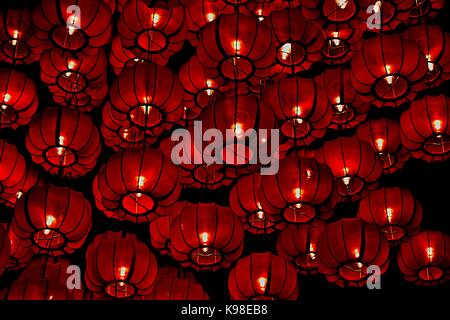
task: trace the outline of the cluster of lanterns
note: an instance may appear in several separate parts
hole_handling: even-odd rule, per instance
[[[365,286],[371,264],[379,267],[382,274],[395,259],[406,280],[421,285],[435,285],[450,279],[450,237],[439,231],[421,230],[422,207],[409,190],[397,187],[380,187],[380,178],[401,169],[411,157],[435,163],[450,158],[450,98],[437,93],[450,77],[450,36],[432,21],[444,6],[444,0],[409,0],[374,1],[366,0],[253,0],[247,1],[179,0],[161,1],[139,0],[42,0],[33,8],[5,10],[0,16],[0,129],[6,133],[25,128],[24,148],[18,149],[3,133],[0,142],[0,204],[14,209],[14,215],[0,229],[0,274],[19,269],[25,269],[4,294],[7,299],[209,299],[194,273],[229,268],[228,289],[231,299],[297,299],[301,294],[296,276],[319,274],[338,286]],[[180,126],[193,131],[193,120],[202,120],[203,129],[234,130],[236,144],[247,129],[280,129],[279,170],[275,175],[263,175],[246,159],[240,164],[175,164],[170,160],[173,143],[168,135]],[[82,289],[72,289],[65,287],[66,256],[83,247],[87,248]],[[94,234],[93,215],[103,215],[122,224],[149,224],[150,244],[126,229]],[[245,232],[259,236],[277,233],[276,250],[250,253],[244,247]],[[201,193],[206,189],[230,192],[227,203],[191,203],[184,196],[183,190]],[[358,217],[339,219],[332,214],[337,203],[359,201]],[[404,109],[400,117],[368,118],[370,108]],[[42,89],[20,69],[38,63]],[[158,266],[155,254],[169,256],[183,268]],[[381,16],[378,28],[368,28],[370,5]],[[46,89],[53,100],[53,105],[38,104],[40,93]],[[79,193],[68,186],[73,181],[88,181]],[[193,47],[195,53],[186,59],[177,54]],[[398,246],[397,257],[389,262],[389,250]],[[338,133],[335,139],[323,139],[328,132]],[[224,147],[235,148],[226,141],[219,141]],[[107,158],[101,149],[115,152]],[[201,152],[193,143],[192,154]],[[184,60],[178,69],[173,62]]]

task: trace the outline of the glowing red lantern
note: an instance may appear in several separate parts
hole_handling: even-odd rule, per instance
[[[6,267],[8,262],[8,260],[10,253],[10,242],[7,231],[4,229],[2,225],[0,225],[0,275],[2,274]]]
[[[357,135],[358,139],[370,143],[380,159],[382,163],[384,173],[392,173],[404,166],[406,161],[410,158],[410,153],[401,145],[400,126],[398,121],[393,120],[380,118],[382,119],[371,119],[367,122],[359,126],[357,130]]]
[[[10,248],[11,248],[8,260],[7,269],[10,270],[18,270],[23,268],[27,266],[33,257],[33,251],[30,246],[28,246],[16,236],[12,230],[10,229],[8,233],[10,244]]]
[[[0,12],[0,61],[12,64],[29,64],[38,61],[41,53],[44,48],[43,44],[39,41],[35,35],[35,31],[32,19],[31,11],[28,9],[8,9],[5,11]]]
[[[387,240],[392,241],[397,241],[407,236],[414,234],[419,230],[422,218],[422,209],[420,204],[408,190],[395,187],[383,188],[376,190],[370,192],[367,197],[362,199],[359,205],[358,217],[364,221],[377,224]]]
[[[318,218],[325,219],[330,217],[331,213],[326,205],[332,198],[333,186],[334,183],[332,173],[328,167],[319,163],[314,158],[304,158],[295,152],[282,160],[279,165],[279,169],[277,175],[266,175],[262,177],[260,187],[258,193],[258,199],[264,212],[275,220],[284,219],[287,223],[298,224],[305,223],[314,218]],[[325,205],[324,210],[320,207]]]
[[[282,257],[267,252],[265,253],[254,253],[244,258],[240,259],[230,272],[228,279],[228,287],[231,299],[236,300],[296,300],[299,293],[296,271],[292,264],[286,262]]]
[[[397,258],[399,268],[405,279],[419,285],[427,286],[445,283],[450,277],[450,237],[439,231],[422,231],[416,235],[409,238],[402,243]]]
[[[35,85],[32,80],[28,78],[25,74],[17,72],[12,69],[0,69],[0,128],[4,128],[8,127],[15,129],[22,125],[26,125],[30,122],[38,107],[38,98]]]
[[[395,0],[383,1],[359,0],[358,3],[360,8],[359,13],[359,17],[361,21],[360,27],[365,31],[368,30],[376,32],[383,32],[396,29],[401,24],[408,24],[410,11],[412,10],[416,1],[414,0]],[[345,0],[335,0],[343,3]]]
[[[167,214],[168,208],[178,199],[180,192],[180,186],[178,182],[178,171],[175,165],[160,151],[148,148],[132,148],[113,154],[108,161],[100,170],[93,184],[93,189],[97,207],[108,216],[121,220],[127,220],[138,223],[154,220],[159,216]]]
[[[419,100],[412,102],[408,110],[402,113],[400,121],[401,133],[401,139],[404,147],[410,151],[411,155],[415,158],[421,158],[427,161],[442,161],[448,159],[450,155],[450,99],[442,94],[438,96],[426,96]]]
[[[214,77],[219,76],[223,79],[234,82],[246,82],[249,84],[257,85],[271,73],[271,67],[275,59],[275,52],[272,39],[272,34],[270,28],[261,22],[255,16],[247,16],[237,13],[232,15],[226,14],[220,15],[217,19],[205,26],[200,33],[200,40],[197,49],[197,55],[200,62],[205,68],[206,75]]]
[[[366,285],[368,276],[373,272],[368,270],[368,266],[375,265],[380,268],[380,275],[387,271],[389,263],[389,246],[388,242],[382,235],[376,225],[366,223],[359,219],[351,218],[347,218],[327,225],[325,229],[318,238],[317,247],[317,263],[320,273],[324,275],[329,282],[335,283],[340,286],[352,286],[361,287]]]
[[[33,252],[54,255],[69,254],[83,245],[92,224],[92,214],[90,204],[83,194],[66,187],[49,186],[37,186],[32,188],[22,197],[18,201],[16,205],[14,217],[11,228],[12,232],[27,246],[32,245]]]
[[[57,107],[48,107],[38,117],[34,118],[30,125],[26,139],[26,146],[31,155],[33,161],[41,166],[52,174],[56,174],[71,178],[82,176],[94,168],[101,150],[100,137],[97,129],[89,116],[73,109]]]
[[[280,130],[283,135],[298,145],[305,145],[309,144],[315,140],[324,136],[326,131],[332,120],[332,114],[326,91],[320,86],[316,85],[312,79],[301,78],[297,77],[282,79],[270,86],[264,93],[264,104],[273,109],[277,118],[281,121]]]
[[[214,271],[220,268],[227,268],[242,255],[244,235],[243,227],[238,217],[233,213],[231,209],[212,203],[210,204],[200,203],[186,205],[170,225],[170,251],[173,258],[181,263],[184,268],[190,266],[197,270],[210,270]]]
[[[102,0],[78,0],[75,4],[70,0],[43,0],[33,11],[33,21],[37,30],[36,34],[39,39],[48,43],[48,46],[55,46],[68,51],[80,51],[87,47],[102,47],[111,41],[112,21],[112,13],[110,7]]]
[[[93,293],[95,298],[131,299],[138,298],[150,293],[157,274],[157,262],[155,257],[147,246],[139,240],[134,234],[118,232],[109,232],[96,236],[88,248],[86,255],[86,264],[85,281],[87,286]]]
[[[351,83],[351,74],[350,70],[343,68],[337,68],[333,69],[328,69],[314,79],[319,86],[324,88],[329,101],[332,106],[332,120],[330,128],[337,129],[345,129],[354,127],[365,120],[370,108],[370,104],[365,102],[354,89]]]
[[[277,253],[287,261],[287,262],[292,263],[296,266],[298,272],[303,275],[316,274],[318,271],[316,260],[317,244],[317,240],[319,236],[325,228],[325,223],[319,220],[315,220],[311,223],[299,225],[292,225],[282,231],[277,239],[277,245],[276,243]]]
[[[341,199],[349,199],[353,201],[357,200],[365,195],[367,191],[377,186],[377,181],[380,177],[382,173],[382,166],[381,161],[377,156],[371,146],[367,143],[354,138],[339,138],[334,140],[326,142],[321,149],[316,152],[316,156],[319,161],[328,165],[334,176],[338,194]]]
[[[273,71],[275,73],[285,72],[295,74],[298,72],[310,69],[313,63],[323,60],[321,52],[324,45],[324,36],[321,29],[315,24],[310,22],[302,15],[300,6],[272,12],[268,19],[273,32],[276,49],[276,66]]]
[[[441,10],[445,7],[445,0],[421,0],[419,1],[415,1],[414,4],[409,13],[410,23],[416,23],[420,21],[424,22],[437,16]]]
[[[118,29],[122,45],[125,49],[129,50],[138,58],[164,65],[173,54],[181,49],[187,33],[187,27],[185,21],[185,10],[183,6],[176,1],[167,2],[161,1],[139,0],[130,0],[124,7],[118,23]]]
[[[124,48],[121,43],[119,35],[112,39],[111,49],[109,57],[109,64],[113,67],[114,73],[118,76],[121,72],[123,68],[134,64],[143,60],[135,57],[135,56],[131,51]]]
[[[389,106],[394,107],[414,99],[416,95],[424,86],[423,80],[426,74],[427,68],[427,62],[425,57],[415,42],[408,40],[398,34],[384,35],[384,34],[373,38],[364,40],[362,46],[361,50],[354,55],[351,62],[352,78],[352,83],[356,91],[364,97],[368,101],[379,107]],[[385,1],[382,3],[389,3]]]
[[[401,34],[408,39],[416,42],[427,59],[427,74],[425,80],[427,85],[431,87],[437,87],[445,81],[450,79],[450,34],[443,31],[439,26],[423,25],[419,26],[411,27]]]

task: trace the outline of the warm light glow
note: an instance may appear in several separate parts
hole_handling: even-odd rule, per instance
[[[122,279],[126,278],[128,272],[128,268],[126,267],[120,267],[119,270],[119,277]]]
[[[208,245],[209,239],[209,234],[208,232],[204,232],[200,234],[200,240],[203,246],[204,245]]]
[[[11,46],[16,46],[18,41],[19,36],[20,34],[18,30],[14,30],[13,33],[13,39],[9,42],[13,45]]]
[[[263,220],[264,218],[264,212],[260,210],[261,211],[256,212],[258,213],[256,214],[259,220]]]
[[[129,133],[128,129],[124,129],[122,135],[123,138],[126,139],[128,138],[129,134]]]
[[[259,21],[263,21],[264,19],[263,12],[264,11],[260,8],[257,13],[258,19]]]
[[[433,259],[434,253],[434,249],[432,247],[428,247],[426,250],[428,258],[431,261]]]
[[[306,169],[307,180],[308,179],[310,179],[312,175],[312,173],[310,169]]]
[[[348,186],[350,183],[351,177],[346,176],[348,177],[343,177],[342,180],[344,184],[344,185]]]
[[[299,188],[295,188],[294,191],[295,197],[298,199],[300,199],[302,194],[302,190]]]
[[[77,23],[79,19],[74,12],[68,19],[67,21],[70,22],[67,26],[69,35],[73,35],[73,33],[78,29],[74,26],[76,26],[79,24]]]
[[[206,82],[207,88],[210,88],[214,86],[214,80],[210,79],[207,79]],[[212,96],[214,94],[214,90],[208,89],[206,90],[206,94],[209,96]]]
[[[243,127],[241,123],[237,123],[234,125],[232,125],[232,129],[233,129],[237,138],[242,138],[242,137],[244,133]]]
[[[384,147],[384,139],[380,138],[376,139],[375,141],[378,151],[381,151],[379,152],[383,151]]]
[[[442,128],[442,121],[440,120],[434,120],[433,123],[433,127],[436,132],[440,132]]]
[[[8,103],[10,101],[11,97],[11,95],[7,93],[5,93],[3,98],[3,102],[6,103]],[[2,104],[1,108],[4,110],[5,110],[9,107],[5,104]]]
[[[16,198],[19,199],[20,199],[23,194],[21,191],[18,191],[16,194]]]
[[[58,141],[60,146],[64,146],[65,141],[65,137],[63,136],[59,136],[59,141]],[[64,152],[64,148],[62,147],[58,147],[56,148],[57,150],[57,154],[61,156]]]
[[[391,208],[387,208],[386,211],[386,215],[389,223],[391,223],[393,216],[393,209]]]
[[[242,44],[240,40],[236,39],[236,40],[232,42],[232,46],[234,50],[236,55],[239,55],[240,53],[241,48]]]
[[[356,264],[360,270],[363,266],[363,264],[361,262],[357,262]]]
[[[67,64],[69,70],[73,70],[76,66],[76,62],[73,60],[69,60],[68,62],[68,66]],[[66,77],[68,77],[72,74],[71,73],[70,71],[65,73]]]
[[[138,188],[142,188],[144,185],[146,180],[144,176],[138,176],[137,179]]]
[[[390,65],[386,65],[385,67],[386,69],[386,74],[387,72],[388,76],[385,77],[385,80],[390,86],[393,82],[394,76],[389,75],[392,73],[391,72],[391,67]]]
[[[52,227],[52,225],[54,225],[56,221],[56,218],[54,216],[50,215],[48,215],[46,219],[46,226],[48,227]],[[43,232],[45,235],[49,235],[51,231],[50,229],[44,229]]]
[[[212,22],[216,17],[216,16],[215,14],[211,12],[212,13],[207,13],[206,16],[206,18],[208,22]]]
[[[154,13],[150,15],[150,20],[153,26],[156,26],[159,22],[161,18],[161,17],[158,13]]]
[[[340,9],[345,9],[348,3],[348,0],[335,0],[336,3]]]
[[[335,46],[339,46],[341,41],[339,38],[339,32],[332,32],[332,35],[333,39],[331,40],[332,42]]]
[[[355,258],[359,258],[360,254],[359,249],[355,248],[357,249],[354,249],[353,251]]]
[[[267,282],[267,278],[265,277],[259,277],[257,280],[258,285],[261,291],[264,292],[266,288]]]
[[[309,247],[309,251],[310,251],[309,255],[312,260],[315,260],[316,256],[315,251],[316,247],[315,249],[315,244],[311,243],[310,243]]]
[[[434,64],[431,59],[430,55],[426,55],[426,56],[428,63],[428,69],[431,73],[434,69]]]
[[[147,104],[151,103],[151,100],[153,100],[149,97],[144,97],[144,101],[145,105],[142,105],[141,108],[144,114],[148,115],[151,111],[152,107],[149,105]]]
[[[282,60],[286,60],[291,53],[292,51],[292,44],[290,43],[285,43],[280,47],[281,57]]]
[[[301,112],[301,107],[299,106],[295,106],[293,109],[293,114],[296,118],[293,120],[299,124],[303,123],[303,119],[299,118],[301,117],[302,110]]]

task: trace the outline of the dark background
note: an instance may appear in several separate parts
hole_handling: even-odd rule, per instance
[[[314,305],[319,302],[330,302],[345,305],[352,304],[381,303],[391,304],[395,301],[406,303],[426,299],[433,302],[434,297],[450,296],[450,284],[429,288],[416,286],[403,280],[396,263],[397,248],[393,247],[390,254],[390,268],[382,278],[382,290],[355,289],[351,288],[342,289],[328,282],[321,275],[305,278],[300,276],[300,303],[305,306]],[[410,190],[423,206],[423,216],[422,229],[439,230],[450,235],[450,161],[431,163],[411,158],[402,170],[390,175],[384,175],[381,180],[381,186],[399,186]],[[103,145],[103,151],[99,159],[97,167],[83,178],[76,180],[68,180],[52,176],[41,170],[47,182],[57,185],[65,185],[82,192],[91,202],[94,212],[94,221],[92,230],[84,246],[73,254],[66,258],[84,269],[86,247],[91,242],[95,235],[110,230],[123,230],[135,233],[146,243],[150,244],[148,223],[138,225],[107,218],[95,208],[91,190],[92,179],[99,169],[100,164],[104,163],[113,152]],[[197,277],[213,301],[220,302],[228,299],[227,280],[228,270],[220,270],[216,272],[196,272]],[[194,202],[216,202],[222,205],[227,205],[230,188],[222,188],[214,191],[189,189],[183,190],[182,199]],[[15,66],[16,70],[26,73],[37,84],[40,102],[38,112],[42,111],[47,106],[53,104],[51,95],[46,87],[39,80],[39,63],[27,66]],[[244,255],[254,252],[269,250],[275,252],[276,235],[256,236],[246,233]],[[0,130],[0,137],[15,145],[31,164],[31,159],[25,147],[25,138],[28,127],[22,127],[14,131],[7,129]],[[338,220],[343,217],[352,217],[356,215],[359,203],[341,203],[336,207],[332,221]],[[170,60],[169,65],[175,72],[196,50],[186,43],[182,51],[176,54]],[[407,104],[396,109],[388,108],[380,109],[372,108],[368,118],[389,117],[397,120]],[[0,10],[5,10],[9,7],[31,7],[40,0],[0,0]],[[448,2],[446,7],[435,20],[428,24],[440,24],[448,33],[450,29],[448,22],[450,10]],[[6,272],[0,279],[0,290],[10,285],[20,272]],[[11,222],[13,209],[0,206],[0,222]],[[160,266],[169,265],[177,265],[173,260],[154,251]],[[326,65],[317,64],[308,72],[302,74],[306,77],[311,77],[323,71]],[[316,148],[324,142],[337,136],[337,132],[329,131],[325,138],[313,144],[311,148]],[[449,94],[448,81],[439,88],[427,92],[428,94],[443,93]],[[90,113],[98,128],[101,121],[100,110],[95,110]],[[338,134],[342,136],[352,135],[355,130],[348,130]],[[110,68],[107,73],[111,82],[116,77]],[[10,67],[6,63],[0,67]],[[426,93],[419,93],[419,98]],[[104,49],[109,52],[109,46]],[[119,16],[116,12],[115,19]]]

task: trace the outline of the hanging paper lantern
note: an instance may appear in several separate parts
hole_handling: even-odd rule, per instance
[[[325,44],[322,50],[323,62],[334,65],[335,64],[343,64],[351,59],[355,52],[356,52],[361,48],[363,33],[361,29],[346,25],[332,24],[326,28]]]
[[[409,238],[402,243],[397,258],[399,268],[405,279],[418,285],[428,286],[441,284],[446,282],[450,277],[450,237],[439,231],[422,231],[416,235]]]
[[[377,224],[385,238],[390,241],[397,241],[414,234],[419,230],[422,218],[422,209],[420,204],[408,190],[397,187],[389,187],[376,190],[370,192],[366,198],[362,199],[359,205],[358,217],[364,221]]]
[[[282,257],[281,257],[268,252],[264,253],[254,253],[244,258],[240,259],[230,272],[228,279],[228,289],[232,300],[296,300],[298,296],[299,292],[297,277],[295,269],[291,264],[286,262]]]
[[[160,151],[148,148],[132,148],[113,154],[108,161],[100,170],[93,184],[93,190],[97,207],[109,217],[121,220],[126,220],[138,223],[152,221],[158,217],[166,214],[170,206],[178,199],[180,192],[180,186],[178,182],[178,171],[174,164]]]
[[[321,162],[326,164],[331,170],[334,176],[338,194],[341,200],[348,199],[354,201],[364,196],[368,190],[373,189],[377,186],[377,181],[380,177],[382,173],[382,166],[381,162],[375,153],[372,147],[367,143],[354,138],[338,138],[334,140],[326,142],[321,149],[317,151],[316,158]]]
[[[274,110],[275,114],[281,123],[280,130],[283,135],[298,145],[307,145],[315,140],[324,136],[326,131],[332,120],[332,114],[326,91],[320,86],[316,85],[312,79],[293,77],[279,80],[269,87],[264,93],[264,104]]]
[[[317,247],[317,263],[320,273],[324,275],[329,282],[335,283],[341,287],[348,286],[361,287],[366,285],[368,276],[373,273],[367,268],[372,265],[377,265],[380,269],[380,275],[386,272],[389,262],[389,245],[387,241],[380,232],[376,225],[366,223],[359,219],[351,218],[345,218],[333,223],[328,224],[325,229],[318,238]]]
[[[230,207],[233,211],[241,220],[246,230],[254,234],[269,234],[284,226],[282,222],[280,225],[281,221],[277,221],[265,213],[258,199],[258,191],[260,188],[262,178],[259,173],[253,173],[253,174],[241,177],[232,189],[229,198]]]
[[[138,58],[136,58],[134,54],[129,50],[125,49],[122,45],[119,36],[115,36],[112,41],[110,54],[109,55],[109,64],[113,67],[114,73],[118,76],[121,72],[123,68],[133,65],[135,63],[143,61]]]
[[[276,74],[283,72],[293,74],[310,69],[313,63],[317,62],[322,60],[322,49],[324,45],[324,35],[319,27],[315,24],[309,21],[302,15],[300,6],[272,12],[268,19],[268,22],[273,31],[276,56],[276,65],[272,72]]]
[[[372,103],[379,107],[396,107],[406,102],[413,100],[418,92],[424,87],[424,79],[427,69],[427,62],[425,57],[415,42],[408,40],[398,34],[384,35],[384,34],[373,38],[364,40],[362,46],[361,50],[354,55],[351,62],[352,78],[352,83],[356,91],[364,97],[367,101]]]
[[[325,222],[318,220],[314,220],[311,224],[292,225],[281,232],[277,240],[276,248],[279,255],[284,258],[287,262],[292,263],[296,266],[298,272],[303,275],[314,274],[318,272],[316,260],[317,244],[317,240],[319,236],[325,228]]]
[[[412,102],[408,110],[402,113],[400,121],[401,133],[401,138],[403,146],[410,151],[411,155],[415,158],[420,158],[429,161],[442,161],[450,158],[450,99],[442,94],[438,96],[426,96],[419,100]]]
[[[201,203],[186,205],[170,225],[170,251],[173,258],[179,262],[184,267],[190,266],[197,270],[209,270],[214,271],[220,268],[227,268],[242,255],[244,237],[243,227],[237,216],[228,208],[220,206],[214,203],[209,204]]]
[[[181,50],[187,33],[187,26],[185,22],[185,10],[183,6],[176,1],[165,2],[163,1],[139,0],[130,0],[124,7],[118,23],[118,30],[122,45],[125,49],[129,50],[138,58],[164,65],[173,54]]]
[[[32,80],[28,78],[25,74],[16,71],[12,69],[0,69],[0,129],[9,127],[10,128],[15,129],[22,125],[26,125],[30,122],[38,107],[38,98],[35,85]]]
[[[1,275],[7,266],[8,260],[8,258],[10,254],[10,242],[9,240],[7,231],[4,229],[2,225],[0,225],[0,275]]]
[[[205,73],[213,78],[218,76],[225,80],[237,83],[246,83],[252,85],[257,85],[271,74],[271,66],[275,59],[275,52],[272,39],[272,34],[269,27],[261,22],[255,17],[237,13],[232,15],[228,14],[220,15],[217,19],[205,26],[200,33],[200,40],[197,49],[197,55],[198,59],[205,69]]]
[[[31,155],[33,161],[52,174],[59,175],[70,178],[75,178],[84,175],[93,169],[96,163],[101,150],[100,138],[97,129],[88,115],[82,113],[77,110],[59,107],[47,107],[42,114],[32,120],[26,138],[26,146]]]
[[[354,89],[351,83],[351,74],[350,70],[343,68],[336,68],[334,69],[328,69],[315,78],[316,83],[325,89],[329,101],[332,107],[332,121],[330,127],[331,128],[340,130],[354,127],[365,120],[370,109],[370,104],[365,102]]]
[[[69,254],[82,246],[91,228],[92,220],[92,215],[90,203],[82,194],[67,187],[58,187],[51,185],[34,187],[18,200],[15,210],[13,222],[11,227],[12,231],[23,244],[27,246],[32,245],[33,252],[54,255]]]
[[[416,42],[427,60],[427,74],[425,80],[427,86],[432,87],[436,87],[450,79],[450,34],[443,31],[440,26],[422,25],[421,26],[411,27],[401,34],[406,38]]]
[[[395,30],[400,24],[409,24],[409,16],[410,12],[413,8],[416,1],[414,0],[394,0],[384,1],[362,0],[358,1],[360,9],[359,12],[359,17],[361,21],[360,27],[361,27],[363,31],[369,30],[373,32],[380,32],[380,33],[391,30]],[[335,0],[341,3],[345,3],[345,0]],[[378,14],[378,19],[376,18]]]
[[[170,69],[151,63],[138,63],[123,70],[117,80],[113,82],[110,91],[110,100],[112,108],[116,111],[115,118],[122,123],[129,123],[152,136],[158,136],[165,130],[170,130],[174,124],[180,120],[183,116],[184,111],[182,106],[183,90],[181,85],[178,79]]]
[[[29,64],[38,61],[41,53],[44,48],[43,44],[38,39],[35,34],[35,29],[32,20],[31,10],[27,9],[7,9],[4,11],[0,12],[0,61],[16,65],[19,64]]]
[[[423,22],[436,17],[439,13],[445,6],[445,0],[421,0],[417,1],[414,1],[413,7],[411,9],[409,13],[410,22],[412,23]]]
[[[8,270],[18,270],[23,268],[27,266],[33,257],[33,251],[30,246],[25,245],[23,241],[14,234],[10,228],[8,233],[10,244],[10,248],[11,248],[8,260],[7,267]]]
[[[287,223],[296,224],[305,223],[315,218],[326,219],[330,217],[332,212],[328,210],[327,206],[323,209],[320,207],[332,199],[333,185],[333,176],[330,170],[327,166],[320,164],[313,158],[304,158],[295,152],[280,161],[278,174],[272,175],[266,175],[262,177],[260,187],[258,193],[258,199],[264,212],[275,220],[284,219]]]
[[[399,122],[394,120],[381,118],[382,119],[371,119],[367,122],[359,126],[357,130],[357,137],[361,140],[370,143],[380,159],[382,163],[384,173],[392,173],[403,167],[406,161],[410,158],[410,153],[401,145],[400,128]]]
[[[93,293],[96,299],[106,298],[121,299],[132,299],[141,297],[150,293],[157,274],[157,262],[155,257],[147,246],[139,240],[136,235],[128,233],[116,232],[108,232],[103,234],[97,235],[87,249],[86,258],[86,264],[85,281],[87,286]]]
[[[47,42],[47,47],[55,46],[67,51],[80,51],[88,47],[95,47],[99,48],[109,43],[111,39],[112,25],[112,13],[110,7],[102,0],[79,0],[75,2],[68,0],[43,0],[33,11],[33,21],[36,28],[36,35],[42,41]]]

